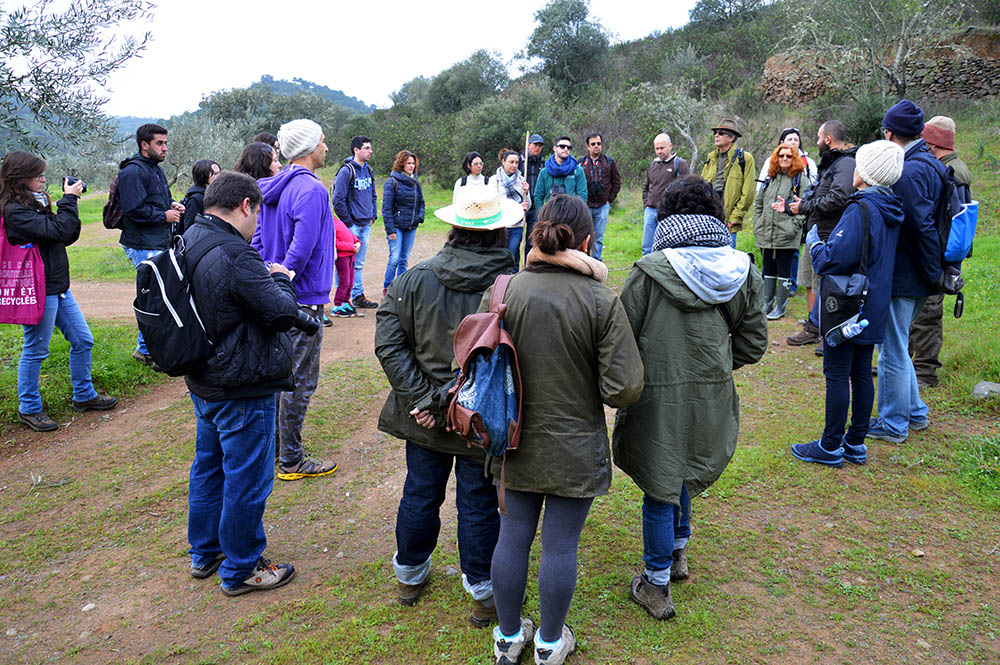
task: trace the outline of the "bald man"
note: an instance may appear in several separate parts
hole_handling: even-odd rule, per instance
[[[653,145],[656,156],[649,166],[643,187],[644,222],[642,244],[642,256],[650,253],[657,224],[657,212],[665,190],[675,180],[690,174],[690,167],[687,161],[676,156],[669,136],[665,132],[654,137]]]

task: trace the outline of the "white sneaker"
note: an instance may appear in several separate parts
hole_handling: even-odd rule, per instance
[[[536,633],[534,639],[534,653],[536,665],[562,665],[568,656],[576,650],[576,640],[573,631],[569,626],[564,624],[562,635],[555,647],[540,647],[538,643],[540,639],[540,633]]]
[[[494,642],[494,651],[496,665],[516,665],[519,661],[525,645],[533,636],[536,628],[530,618],[522,618],[520,634],[515,640],[508,640],[503,637],[499,627],[495,627],[493,632]]]

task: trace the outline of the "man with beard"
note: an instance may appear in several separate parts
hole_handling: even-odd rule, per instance
[[[149,123],[139,127],[135,135],[139,152],[121,163],[117,188],[122,214],[122,232],[119,241],[134,267],[167,249],[170,245],[172,224],[179,221],[184,211],[184,205],[173,202],[164,172],[159,165],[165,159],[167,150],[167,129],[157,124]],[[149,365],[153,363],[140,331],[137,337],[137,347],[133,354],[134,359]]]
[[[806,229],[816,226],[821,241],[826,242],[848,204],[848,198],[854,193],[853,176],[856,164],[855,159],[856,148],[846,142],[846,132],[844,124],[838,120],[829,120],[819,127],[817,143],[820,157],[818,183],[805,201],[797,196],[788,202],[788,209],[794,214],[808,214]],[[808,303],[810,313],[801,331],[785,339],[789,345],[798,346],[819,342],[818,318],[813,311],[820,280],[812,268],[809,252],[802,252],[799,267],[798,283],[806,286]]]

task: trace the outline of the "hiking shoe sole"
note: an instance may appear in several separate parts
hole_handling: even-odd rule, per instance
[[[283,472],[279,469],[277,476],[280,480],[289,481],[299,480],[304,478],[319,477],[330,475],[334,473],[339,469],[339,465],[335,464],[332,468],[321,472],[312,473],[294,472]]]

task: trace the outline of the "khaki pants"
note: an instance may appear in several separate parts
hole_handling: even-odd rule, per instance
[[[811,262],[811,255],[808,246],[803,246],[800,255],[797,279],[797,284],[804,286],[807,288],[812,289],[813,293],[818,294],[819,284],[819,276],[814,273]]]
[[[942,366],[938,357],[943,344],[943,295],[935,295],[928,298],[923,308],[910,327],[909,338],[909,352],[913,359],[913,363],[918,382],[930,386],[936,386],[939,381],[937,372]]]

